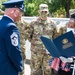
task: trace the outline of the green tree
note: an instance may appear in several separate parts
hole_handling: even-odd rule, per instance
[[[0,0],[0,9],[2,9],[3,8],[2,3],[3,2],[8,1],[6,0]]]
[[[49,3],[49,7],[51,7],[50,10],[52,12],[54,12],[61,8],[65,9],[66,15],[66,17],[69,17],[69,11],[74,0],[51,0],[51,3]],[[61,12],[61,11],[60,10],[60,12]]]
[[[26,0],[25,3],[26,10],[25,15],[34,16],[38,16],[39,14],[38,13],[39,5],[42,3],[47,3],[47,1],[45,0],[38,0],[40,1],[36,0],[33,0],[29,1],[31,0]]]

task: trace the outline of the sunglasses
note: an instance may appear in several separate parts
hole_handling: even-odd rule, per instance
[[[42,13],[44,13],[42,12],[47,13],[47,11],[41,11]]]

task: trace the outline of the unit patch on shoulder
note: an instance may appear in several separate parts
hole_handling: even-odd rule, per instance
[[[14,32],[13,32],[10,37],[11,38],[11,42],[13,46],[17,46],[18,44],[18,35]]]

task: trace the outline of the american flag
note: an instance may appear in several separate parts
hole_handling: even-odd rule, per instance
[[[59,58],[51,58],[53,59],[49,60],[48,64],[50,65],[50,68],[52,68],[57,71],[61,68],[63,70],[67,72],[70,71],[70,63],[67,62],[67,63],[62,62]]]

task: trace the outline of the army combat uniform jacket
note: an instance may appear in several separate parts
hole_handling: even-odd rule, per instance
[[[47,69],[48,68],[48,64],[47,61],[50,60],[51,56],[46,53],[46,50],[40,38],[41,35],[49,38],[52,40],[53,39],[56,37],[57,37],[57,31],[56,26],[54,22],[55,21],[53,21],[48,18],[47,19],[46,21],[41,20],[39,16],[38,18],[30,23],[30,28],[29,32],[30,30],[29,35],[29,39],[31,42],[31,71],[32,75],[39,75],[39,71],[41,67],[42,71],[41,70],[42,75],[49,75],[50,73],[50,69],[51,68]]]

